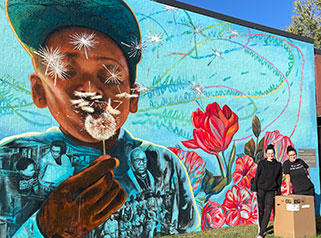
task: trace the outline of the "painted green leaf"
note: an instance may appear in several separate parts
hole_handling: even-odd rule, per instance
[[[257,162],[258,164],[259,161],[264,159],[263,145],[264,143],[264,136],[260,141],[257,147],[257,149],[255,157],[255,162]]]
[[[251,140],[245,144],[244,149],[244,153],[249,156],[253,158],[254,158],[255,150],[255,143],[252,137]]]
[[[253,132],[256,137],[260,137],[259,136],[261,132],[261,124],[259,119],[255,114],[252,120],[252,130]]]
[[[227,178],[222,176],[216,176],[212,173],[209,171],[207,169],[203,180],[202,187],[203,191],[209,196],[210,195],[217,194],[223,190],[223,189],[227,184]]]

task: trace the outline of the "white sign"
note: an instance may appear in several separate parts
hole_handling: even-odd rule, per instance
[[[300,204],[286,204],[286,210],[289,211],[299,211],[300,209]]]

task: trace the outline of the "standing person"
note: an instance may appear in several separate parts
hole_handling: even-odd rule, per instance
[[[284,173],[286,177],[286,194],[287,196],[290,192],[290,182],[291,182],[293,186],[293,190],[295,194],[305,195],[309,195],[314,196],[314,186],[310,179],[309,168],[309,166],[302,160],[298,158],[297,157],[297,153],[295,149],[291,146],[288,146],[287,149],[288,160],[284,162],[283,167]]]
[[[275,193],[280,196],[281,192],[282,170],[281,162],[276,161],[274,157],[275,152],[274,147],[271,143],[267,148],[265,152],[265,159],[259,162],[254,181],[252,189],[254,194],[257,198],[258,203],[259,233],[257,238],[261,238],[265,236],[267,227],[271,213],[274,202]]]

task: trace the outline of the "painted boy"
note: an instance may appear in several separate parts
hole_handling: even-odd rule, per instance
[[[168,191],[172,191],[171,199],[172,203],[165,220],[176,222],[174,228],[175,232],[192,232],[199,223],[199,217],[186,171],[178,158],[167,149],[132,137],[128,132],[121,128],[127,119],[129,113],[135,113],[137,109],[139,94],[135,89],[136,67],[141,57],[141,48],[137,45],[133,48],[133,42],[141,42],[140,31],[135,16],[125,2],[118,0],[105,1],[101,0],[7,0],[6,9],[9,22],[17,38],[31,56],[35,72],[29,76],[33,101],[38,108],[48,107],[52,115],[59,124],[59,129],[52,129],[44,133],[22,135],[5,139],[0,143],[1,147],[16,148],[33,143],[43,146],[48,145],[55,140],[65,141],[71,157],[81,154],[92,159],[73,165],[75,169],[74,175],[64,181],[52,192],[47,194],[47,198],[37,212],[22,224],[14,237],[80,237],[88,235],[102,238],[104,224],[111,214],[119,210],[129,197],[144,198],[146,192],[152,196],[163,195]],[[145,191],[138,188],[129,166],[130,152],[138,147],[145,153],[147,160],[147,169],[151,179],[153,191]],[[105,150],[107,155],[102,155]]]

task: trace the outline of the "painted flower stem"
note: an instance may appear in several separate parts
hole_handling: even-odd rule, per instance
[[[228,168],[225,156],[224,151],[222,151],[222,155],[224,163],[226,169],[228,169]]]
[[[103,144],[103,155],[106,155],[106,147],[105,140],[102,140]]]
[[[228,170],[227,179],[227,185],[231,182],[232,178],[232,167],[234,163],[235,159],[235,142],[233,142],[233,144],[232,149],[230,153],[228,165],[227,170]]]
[[[218,163],[219,163],[219,165],[221,172],[223,178],[226,178],[226,174],[225,170],[224,165],[220,156],[218,152],[216,155]],[[223,155],[224,157],[224,154]]]

